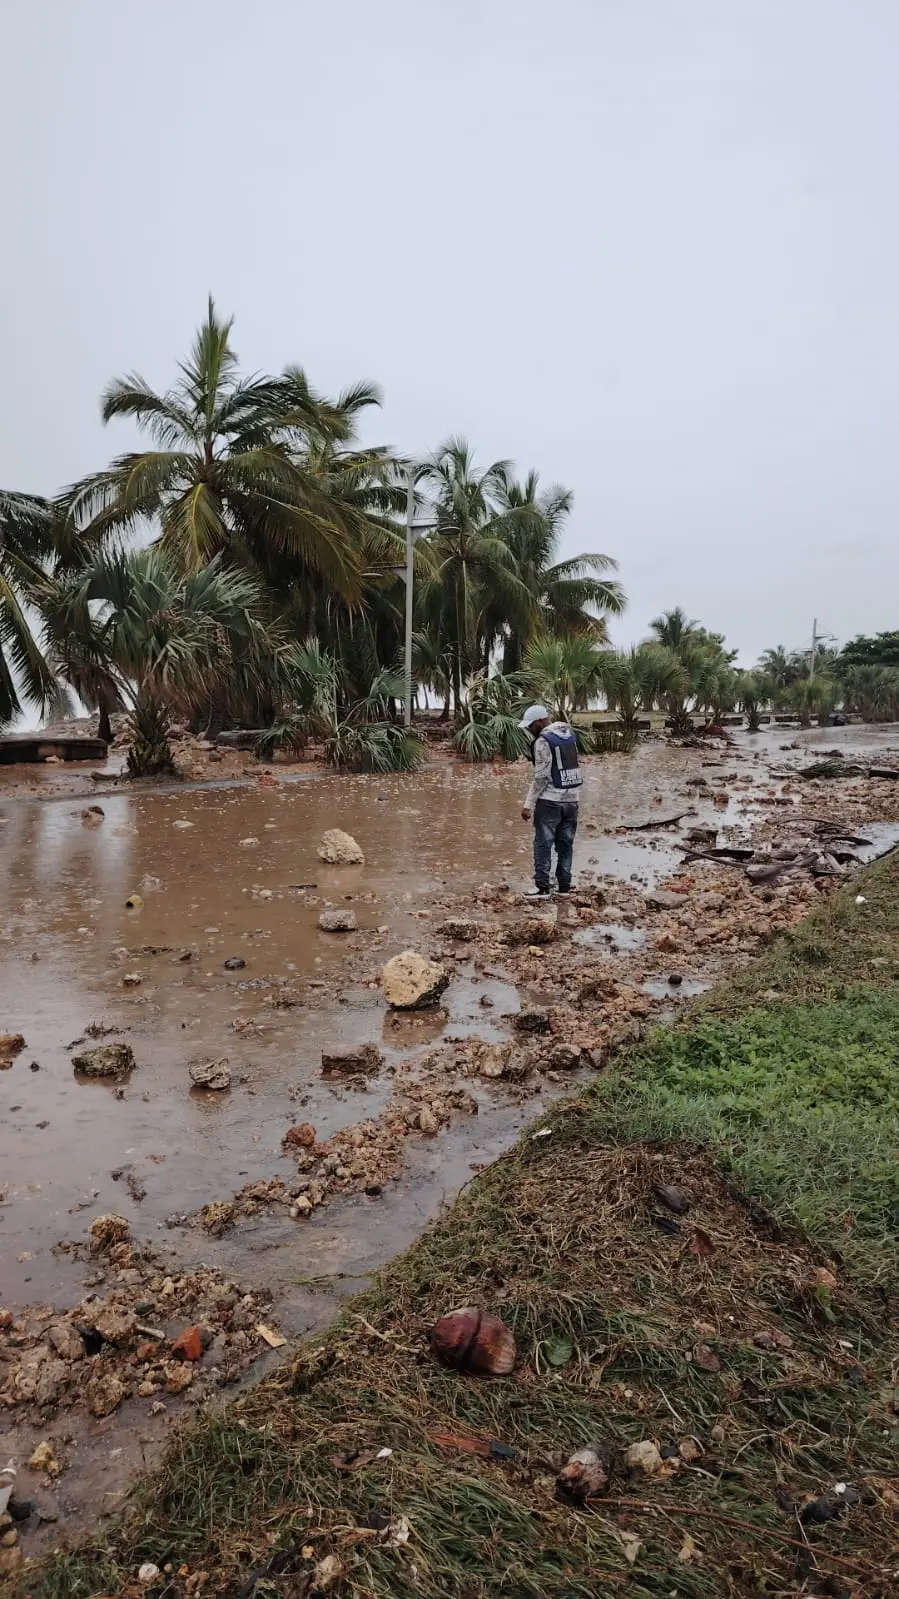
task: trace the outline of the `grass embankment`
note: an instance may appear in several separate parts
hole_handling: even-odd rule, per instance
[[[315,1564],[334,1555],[343,1575],[330,1591],[363,1599],[593,1598],[610,1593],[702,1599],[715,1595],[894,1595],[899,1589],[896,1368],[899,1099],[899,857],[890,857],[817,910],[800,929],[714,993],[674,1031],[655,1035],[547,1117],[550,1137],[525,1135],[509,1156],[478,1179],[441,1222],[346,1309],[327,1336],[216,1419],[199,1420],[185,1431],[106,1540],[56,1561],[26,1587],[55,1599],[118,1593],[144,1560],[168,1569],[151,1593],[201,1592],[244,1596],[315,1594]],[[499,1380],[461,1377],[436,1365],[421,1336],[441,1312],[472,1301],[498,1312],[514,1330],[520,1354],[514,1375]],[[592,1439],[611,1444],[619,1464],[600,1500],[584,1507],[559,1502],[554,1474],[568,1454]],[[688,1437],[698,1442],[663,1476],[633,1478],[619,1462],[629,1443],[652,1438],[663,1450]],[[859,1502],[836,1520],[804,1525],[801,1505],[841,1480],[861,1489]],[[519,1459],[483,1458],[437,1436],[501,1440]],[[690,1213],[674,1217],[653,1192],[663,1182],[690,1194]]]

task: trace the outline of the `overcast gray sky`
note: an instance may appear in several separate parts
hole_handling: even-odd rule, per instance
[[[12,0],[0,14],[3,377],[0,476],[3,487],[49,492],[131,445],[128,426],[101,427],[97,397],[108,378],[132,367],[166,386],[212,291],[236,322],[236,346],[248,369],[274,369],[297,360],[326,391],[364,376],[382,383],[387,403],[369,438],[422,453],[450,431],[467,433],[484,464],[501,454],[573,488],[577,500],[566,553],[595,548],[617,556],[631,603],[614,636],[637,640],[658,610],[680,604],[753,659],[766,644],[805,642],[815,615],[839,637],[899,625],[899,80],[898,0],[458,0]]]

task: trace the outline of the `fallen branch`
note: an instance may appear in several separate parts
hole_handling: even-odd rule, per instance
[[[668,817],[654,819],[635,824],[622,824],[622,831],[639,831],[656,829],[674,825],[691,813],[687,811]]]
[[[669,1503],[652,1504],[645,1501],[616,1497],[601,1497],[590,1495],[583,1502],[588,1505],[599,1504],[623,1507],[647,1513],[668,1513],[685,1516],[712,1519],[770,1540],[779,1541],[814,1557],[819,1556],[866,1576],[877,1575],[893,1575],[887,1568],[863,1564],[829,1552],[775,1531],[766,1529],[715,1510]]]
[[[756,852],[753,848],[731,847],[723,847],[703,850],[693,847],[679,844],[674,847],[685,854],[688,860],[706,860],[723,864],[742,864],[752,859]]]

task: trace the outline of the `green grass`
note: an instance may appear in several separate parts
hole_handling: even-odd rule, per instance
[[[899,1427],[893,1408],[899,1345],[896,1335],[897,1101],[899,859],[890,857],[864,875],[865,905],[855,905],[858,883],[821,904],[806,924],[697,1004],[674,1031],[656,1034],[543,1118],[550,1137],[524,1135],[512,1151],[475,1181],[441,1221],[344,1310],[331,1330],[220,1416],[190,1423],[109,1534],[29,1578],[26,1591],[55,1599],[113,1593],[144,1559],[173,1567],[152,1596],[180,1595],[179,1565],[210,1574],[202,1594],[312,1596],[316,1562],[333,1553],[340,1561],[345,1599],[589,1599],[621,1591],[640,1599],[845,1594],[881,1599],[896,1591],[894,1484]],[[669,1478],[630,1480],[619,1464],[604,1503],[576,1508],[556,1498],[554,1475],[570,1451],[599,1438],[616,1452],[643,1438],[668,1446],[688,1434],[701,1442],[703,1459]],[[443,1311],[470,1301],[495,1310],[515,1332],[520,1360],[509,1379],[464,1378],[439,1366],[427,1350],[426,1331]],[[864,1499],[845,1519],[805,1530],[777,1496],[803,1501],[842,1479],[861,1486]],[[435,1433],[499,1438],[521,1454],[512,1464],[439,1446]],[[658,1184],[677,1184],[690,1197],[689,1214],[659,1226]],[[342,1469],[341,1454],[387,1448],[390,1458]],[[721,1370],[706,1372],[691,1356],[698,1341],[713,1348]],[[390,1519],[407,1518],[409,1542],[390,1540]],[[688,1533],[696,1545],[688,1564],[678,1558]]]
[[[899,996],[868,985],[843,991],[840,998],[817,1004],[785,1004],[726,1017],[702,1014],[684,1030],[659,1034],[633,1058],[626,1079],[603,1077],[589,1096],[590,1124],[597,1138],[690,1141],[713,1151],[718,1162],[786,1228],[796,1228],[847,1265],[858,1282],[896,1292],[899,1279]]]

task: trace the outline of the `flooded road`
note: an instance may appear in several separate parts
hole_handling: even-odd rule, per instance
[[[361,1094],[320,1080],[321,1048],[374,1040],[395,1060],[398,1050],[378,991],[342,977],[353,967],[374,982],[385,958],[420,941],[434,894],[464,894],[487,881],[525,887],[529,879],[530,833],[519,817],[525,772],[443,768],[406,778],[336,777],[252,787],[102,796],[103,821],[93,826],[80,804],[1,802],[0,1031],[23,1033],[27,1048],[0,1078],[0,1179],[6,1192],[0,1215],[0,1300],[14,1303],[61,1291],[67,1269],[50,1247],[111,1208],[143,1228],[227,1194],[249,1181],[292,1169],[280,1147],[299,1100],[322,1135],[379,1107],[390,1079]],[[696,765],[693,753],[648,744],[629,757],[600,762],[588,772],[578,850],[582,877],[604,873],[651,883],[672,867],[671,850],[650,838],[594,832],[651,813],[658,787]],[[75,1078],[68,1046],[97,1023],[131,1043],[138,1066],[123,1088]],[[324,830],[338,825],[356,836],[367,857],[363,868],[325,867],[315,853]],[[227,1056],[235,1084],[224,1096],[189,1090],[188,1061]],[[331,905],[353,907],[360,931],[345,936],[319,932],[318,915]],[[448,1030],[457,1033],[478,1000],[462,980],[448,991]],[[128,1194],[128,1176],[147,1191],[138,1207]],[[421,1043],[421,1025],[410,1024],[409,1045]],[[231,957],[246,962],[237,972],[223,969]],[[271,1004],[279,996],[297,1000],[289,1009]],[[125,902],[137,892],[144,903],[130,911]]]
[[[270,1290],[281,1330],[290,1336],[327,1322],[344,1291],[414,1238],[482,1164],[494,1160],[566,1084],[550,1077],[526,1095],[501,1084],[471,1082],[479,1114],[454,1118],[437,1139],[415,1134],[405,1142],[403,1168],[376,1194],[348,1193],[299,1224],[282,1203],[216,1238],[186,1222],[202,1207],[263,1179],[297,1177],[281,1142],[292,1123],[311,1122],[319,1142],[384,1110],[409,1059],[442,1040],[508,1038],[519,1002],[533,999],[498,959],[487,966],[460,949],[441,1013],[396,1018],[387,1013],[377,980],[385,960],[405,948],[427,950],[443,905],[467,912],[483,889],[520,891],[530,881],[531,831],[519,815],[528,776],[525,766],[472,769],[436,762],[415,777],[263,777],[241,784],[91,795],[102,818],[83,799],[14,797],[0,769],[0,1032],[23,1034],[26,1046],[0,1075],[0,1307],[75,1306],[84,1294],[86,1262],[58,1245],[85,1239],[91,1220],[110,1211],[127,1219],[134,1235],[187,1269],[204,1263],[245,1284]],[[712,752],[648,741],[628,757],[608,756],[588,764],[575,862],[581,885],[602,878],[609,907],[602,920],[573,932],[570,968],[602,958],[617,964],[642,949],[647,935],[616,902],[616,888],[650,890],[680,864],[678,829],[615,832],[686,812],[683,825],[712,824],[733,842],[774,802],[770,768],[801,764],[809,750],[883,751],[885,729],[814,730],[786,753],[784,728]],[[115,1417],[85,1423],[80,1488],[65,1495],[65,1515],[77,1526],[100,1490],[110,1486],[166,1429],[130,1400]],[[137,1067],[119,1084],[75,1076],[71,1045],[87,1036],[130,1043]],[[385,1065],[363,1085],[321,1077],[322,1049],[366,1043],[380,1047]],[[354,835],[366,855],[363,867],[325,867],[316,854],[322,833],[336,826]],[[691,978],[680,957],[683,978],[676,993],[662,964],[640,969],[650,998],[673,1003],[707,986]],[[227,1057],[233,1085],[219,1095],[190,1088],[189,1063]],[[341,935],[320,931],[317,918],[327,908],[352,909],[359,930]],[[0,1430],[0,1445],[22,1456],[22,1437]]]

